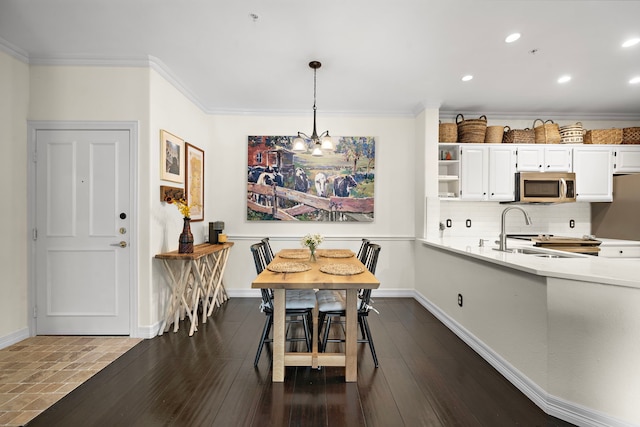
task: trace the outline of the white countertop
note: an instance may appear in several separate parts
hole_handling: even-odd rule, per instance
[[[484,247],[479,247],[479,239],[465,238],[449,238],[445,237],[434,239],[416,239],[424,244],[481,260],[537,275],[629,287],[640,288],[640,259],[618,258],[604,258],[587,255],[583,255],[573,258],[544,258],[530,255],[497,251],[497,245],[492,242],[496,239],[486,241]],[[522,248],[531,247],[532,243],[523,240],[507,239],[507,248]],[[637,245],[638,241],[629,241],[609,239],[600,239],[603,245],[616,244]],[[558,253],[558,251],[544,250],[550,253]]]

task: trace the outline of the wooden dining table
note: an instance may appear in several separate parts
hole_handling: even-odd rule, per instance
[[[260,273],[252,283],[252,288],[270,288],[274,291],[273,360],[272,382],[284,382],[285,366],[309,366],[316,368],[323,366],[345,366],[345,379],[348,383],[357,381],[357,303],[359,289],[376,289],[381,284],[376,277],[366,269],[357,257],[348,249],[316,250],[316,261],[289,258],[291,253],[298,250],[286,250],[279,251],[267,268]],[[285,307],[286,291],[294,289],[339,290],[346,290],[345,353],[318,353],[318,306],[316,302],[313,314],[312,352],[285,352],[286,335],[285,326]],[[269,270],[285,263],[296,263],[309,265],[310,269],[300,272],[280,272]],[[321,268],[329,270],[340,265],[346,269],[359,268],[362,272],[355,274],[342,275],[322,272]],[[345,251],[352,253],[349,257],[343,256]],[[334,257],[338,252],[342,252],[341,257]]]

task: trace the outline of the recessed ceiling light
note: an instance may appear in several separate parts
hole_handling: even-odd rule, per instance
[[[633,46],[639,43],[640,43],[640,38],[631,38],[633,39],[626,40],[622,45],[624,48]]]
[[[639,84],[640,82],[640,76],[635,76],[637,77],[633,77],[629,82],[631,84]]]
[[[471,75],[466,75],[462,77],[462,81],[466,82],[472,80],[473,78],[473,76]]]
[[[567,75],[563,75],[565,76],[561,76],[558,80],[558,83],[565,83],[571,80],[571,76]]]
[[[505,42],[507,43],[511,43],[517,41],[521,36],[521,34],[519,33],[513,33],[506,37]]]

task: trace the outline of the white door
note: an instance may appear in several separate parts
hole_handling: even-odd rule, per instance
[[[36,276],[36,334],[130,335],[130,250],[129,246],[130,202],[129,150],[130,136],[129,130],[38,130],[36,134]]]

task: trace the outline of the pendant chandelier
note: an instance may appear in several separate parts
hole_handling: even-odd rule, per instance
[[[334,148],[333,143],[328,130],[324,132],[318,137],[316,127],[316,77],[317,69],[321,67],[321,63],[318,61],[311,61],[308,66],[314,70],[314,92],[313,115],[313,132],[311,136],[309,136],[302,132],[298,132],[298,136],[294,139],[292,151],[303,152],[308,150],[307,144],[305,140],[311,140],[312,146],[312,156],[323,156],[323,150],[332,151]]]

